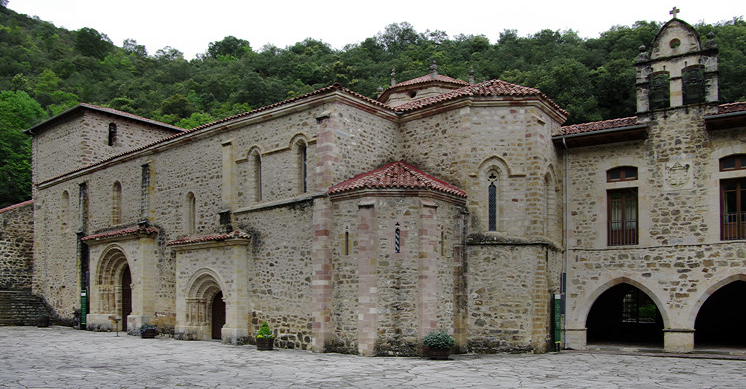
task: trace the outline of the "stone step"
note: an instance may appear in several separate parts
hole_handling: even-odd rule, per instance
[[[40,315],[49,314],[43,300],[27,291],[0,291],[0,325],[36,325]]]

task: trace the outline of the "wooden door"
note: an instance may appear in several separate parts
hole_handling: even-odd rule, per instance
[[[215,296],[212,302],[212,339],[222,339],[222,328],[225,323],[226,319],[226,306],[223,300],[223,296],[222,292],[218,292]]]
[[[121,298],[121,325],[122,331],[127,331],[127,319],[128,315],[132,313],[132,293],[131,286],[132,282],[131,277],[129,266],[126,266],[123,272],[122,279],[121,289],[122,293]]]

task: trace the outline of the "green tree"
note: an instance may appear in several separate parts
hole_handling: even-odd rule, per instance
[[[113,45],[110,39],[105,35],[92,28],[85,27],[77,31],[76,30],[75,46],[80,53],[84,55],[102,59],[113,49]]]
[[[24,91],[2,91],[0,95],[0,208],[5,207],[29,199],[31,194],[31,146],[30,137],[23,133],[25,129],[45,118],[45,113],[41,106]]]
[[[250,45],[248,41],[231,36],[227,36],[223,40],[210,43],[205,54],[207,57],[216,59],[220,57],[227,57],[240,58],[245,55],[252,52]]]

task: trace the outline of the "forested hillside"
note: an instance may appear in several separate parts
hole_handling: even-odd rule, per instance
[[[402,81],[426,74],[432,60],[438,61],[439,73],[466,80],[472,66],[477,80],[496,78],[540,89],[570,113],[569,124],[633,115],[635,110],[634,93],[635,71],[633,63],[641,45],[649,45],[661,25],[654,22],[638,22],[631,26],[614,26],[596,39],[581,39],[575,32],[544,30],[523,38],[511,30],[504,31],[494,43],[484,36],[462,35],[451,37],[442,31],[417,32],[409,23],[391,24],[375,36],[337,51],[321,41],[308,39],[283,49],[269,45],[254,49],[247,40],[230,36],[210,44],[198,58],[186,61],[178,48],[165,47],[152,54],[130,39],[117,46],[102,32],[87,28],[69,31],[5,8],[0,1],[0,203],[0,207],[30,198],[29,140],[21,131],[38,122],[82,102],[106,106],[187,128],[300,95],[336,82],[364,95],[375,98],[379,86],[388,87],[392,68],[396,69],[396,79]],[[740,18],[714,25],[695,25],[704,41],[709,32],[714,32],[720,51],[720,101],[727,102],[746,100],[746,22]]]

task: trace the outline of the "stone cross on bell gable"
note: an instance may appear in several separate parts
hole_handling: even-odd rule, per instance
[[[668,13],[672,15],[673,15],[673,19],[676,19],[677,15],[680,11],[681,10],[675,7]]]

